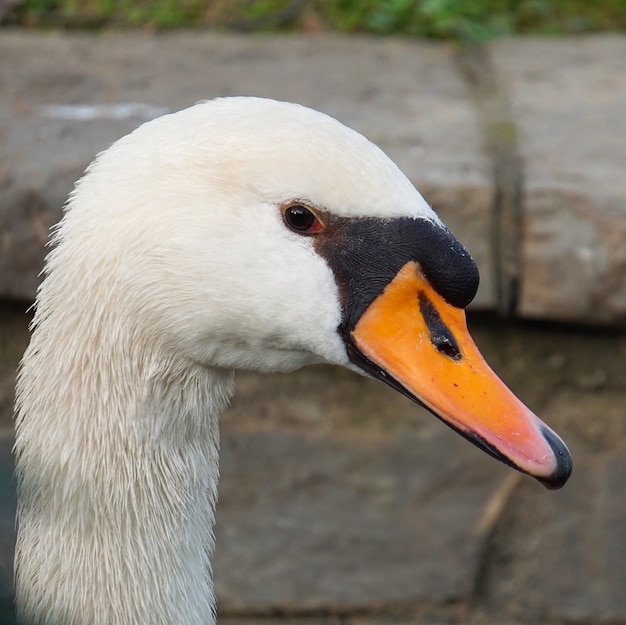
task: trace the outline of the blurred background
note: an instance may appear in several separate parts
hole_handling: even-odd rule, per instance
[[[395,160],[478,261],[482,287],[469,311],[470,331],[489,362],[516,394],[565,438],[574,456],[574,475],[561,492],[551,492],[482,454],[417,406],[380,384],[331,367],[314,367],[289,375],[237,375],[238,394],[222,420],[222,461],[215,570],[220,622],[254,625],[412,623],[416,625],[626,624],[626,89],[626,0],[584,0],[201,0],[135,2],[116,0],[0,0],[0,624],[13,622],[11,585],[15,501],[11,451],[14,373],[28,340],[28,319],[43,262],[48,229],[57,222],[68,193],[94,155],[146,120],[221,95],[256,95],[299,102],[327,112],[371,138]]]

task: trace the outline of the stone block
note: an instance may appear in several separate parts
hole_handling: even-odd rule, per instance
[[[289,374],[263,375],[241,372],[236,377],[237,390],[230,409],[221,417],[221,475],[217,516],[214,569],[219,610],[223,614],[312,613],[349,613],[398,605],[445,604],[470,598],[485,541],[484,517],[488,504],[511,474],[510,469],[495,462],[446,427],[431,414],[383,384],[334,367],[321,366]]]
[[[434,438],[425,439],[415,431],[403,431],[390,436],[363,436],[354,431],[336,435],[312,435],[291,430],[243,429],[226,433],[222,440],[220,496],[217,515],[214,573],[220,610],[234,614],[255,613],[349,612],[395,605],[413,605],[426,601],[445,603],[469,598],[483,543],[480,528],[486,502],[501,483],[506,470],[495,471],[492,462],[459,438],[450,445],[450,434],[441,427]]]
[[[522,279],[518,311],[522,316],[572,322],[626,324],[626,163],[623,138],[626,134],[626,64],[626,39],[619,36],[587,36],[574,39],[516,39],[497,42],[490,50],[502,86],[509,94],[519,134],[519,146],[524,164],[525,190],[525,224],[522,243]]]
[[[43,255],[42,246],[48,226],[58,220],[61,207],[76,178],[97,153],[146,119],[191,105],[199,100],[228,95],[255,95],[300,102],[328,113],[367,135],[389,153],[445,219],[480,264],[483,280],[475,305],[485,308],[493,305],[486,231],[490,197],[489,164],[481,154],[480,130],[450,47],[416,41],[332,36],[231,36],[202,33],[153,34],[39,34],[17,32],[4,32],[0,41],[0,76],[4,103],[0,110],[0,174],[5,181],[0,210],[3,232],[0,242],[0,295],[32,299]]]
[[[610,332],[576,333],[571,328],[497,323],[477,318],[473,332],[486,357],[518,394],[567,440],[575,458],[574,474],[562,492],[546,492],[540,485],[487,457],[418,406],[383,384],[334,367],[309,367],[294,373],[267,376],[246,372],[236,374],[237,390],[230,409],[221,417],[222,459],[215,574],[221,614],[248,625],[260,615],[287,614],[299,619],[304,615],[362,615],[365,625],[397,619],[398,612],[416,613],[430,606],[437,611],[457,607],[462,613],[448,619],[425,616],[401,621],[419,623],[589,623],[620,623],[626,620],[623,592],[626,517],[623,508],[626,432],[625,383],[621,366],[626,356],[626,336]],[[14,503],[10,424],[4,421],[0,445],[0,623],[10,606]],[[0,362],[10,376],[26,339],[24,316],[19,305],[6,308],[0,308]],[[8,383],[6,397],[0,393],[0,414],[11,415]],[[486,613],[485,620],[474,620],[478,611]]]
[[[623,496],[623,485],[626,478],[626,460],[622,450],[592,458],[578,455],[579,460],[570,483],[562,492],[530,496],[527,483],[512,503],[500,523],[501,533],[494,542],[485,600],[490,605],[492,614],[521,623],[571,622],[582,623],[623,623],[626,619],[626,568],[624,555],[626,551],[626,507]]]
[[[499,521],[488,554],[480,598],[496,617],[518,623],[621,623],[626,621],[626,503],[623,495],[626,478],[626,409],[624,388],[587,389],[565,387],[553,393],[543,412],[543,416],[565,434],[575,459],[574,471],[568,484],[559,492],[543,492],[532,489],[530,483],[523,481]]]

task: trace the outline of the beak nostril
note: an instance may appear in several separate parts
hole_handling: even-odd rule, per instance
[[[433,335],[431,332],[431,341],[434,347],[442,354],[456,361],[462,358],[460,351],[454,340],[450,335],[442,334]]]
[[[462,354],[454,337],[448,327],[442,320],[436,309],[430,300],[424,292],[419,292],[418,299],[420,312],[424,320],[430,336],[431,343],[439,353],[450,358],[455,361],[461,360]]]

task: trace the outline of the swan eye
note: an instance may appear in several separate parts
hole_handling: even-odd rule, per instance
[[[287,225],[293,230],[299,233],[308,234],[312,234],[320,232],[323,228],[322,224],[314,213],[305,206],[297,204],[287,207],[284,213],[284,218]]]

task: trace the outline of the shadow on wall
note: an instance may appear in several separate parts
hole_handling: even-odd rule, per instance
[[[12,438],[1,438],[0,443],[0,625],[12,625],[16,623],[13,602],[13,590],[12,586],[13,570],[12,566],[13,560],[15,536],[15,513],[16,509],[14,467],[11,451],[12,443]]]

